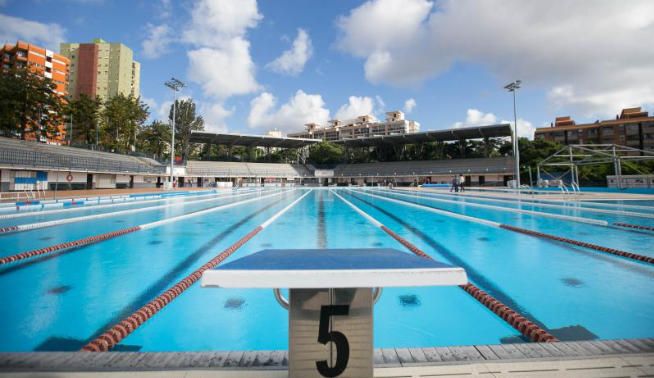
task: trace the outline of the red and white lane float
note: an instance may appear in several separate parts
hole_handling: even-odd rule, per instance
[[[83,347],[81,351],[94,352],[99,352],[108,351],[176,298],[201,278],[203,272],[216,266],[225,260],[251,239],[298,203],[308,195],[311,191],[309,191],[276,213],[270,218],[255,228],[215,257],[178,282],[163,293],[152,300],[135,312]]]
[[[17,232],[28,231],[38,229],[91,220],[130,214],[134,213],[138,213],[166,208],[170,208],[215,201],[221,199],[221,196],[215,196],[210,198],[184,202],[145,207],[91,215],[40,222],[6,227],[0,229],[0,234],[12,232]],[[230,196],[230,198],[234,198],[249,195],[256,194],[256,192],[247,192]]]
[[[545,330],[522,315],[471,283],[459,287],[498,316],[504,320],[523,335],[536,342],[556,342],[558,339]],[[431,257],[419,248],[393,231],[352,203],[334,191],[332,193],[365,218],[370,222],[381,229],[408,249],[415,254],[422,257],[431,259]]]
[[[34,250],[24,252],[0,258],[0,265],[12,263],[21,260],[33,257],[47,254],[67,249],[76,248],[99,242],[120,236],[137,231],[149,229],[161,226],[170,223],[214,212],[272,197],[285,193],[287,191],[277,191],[271,194],[232,203],[207,209],[196,211],[178,216],[123,229],[89,237],[68,242],[56,244],[51,246]]]
[[[522,228],[457,213],[429,206],[374,194],[364,191],[358,191],[358,193],[391,202],[435,213],[446,216],[493,227],[500,228],[519,233],[535,237],[552,240],[585,248],[626,258],[637,261],[654,264],[654,258],[634,253],[597,245],[596,244],[584,242],[562,237]]]

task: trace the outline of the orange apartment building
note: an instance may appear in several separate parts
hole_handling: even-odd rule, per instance
[[[542,138],[549,141],[554,141],[563,144],[617,144],[648,151],[654,152],[654,116],[650,116],[647,111],[643,111],[640,107],[623,109],[615,119],[598,121],[588,124],[577,124],[570,116],[557,117],[554,123],[549,127],[535,129],[535,138]]]
[[[55,92],[62,97],[63,102],[68,94],[69,67],[70,63],[69,59],[50,50],[22,41],[17,41],[17,44],[5,44],[0,50],[0,59],[2,70],[8,70],[14,68],[28,68],[39,75],[45,78],[51,79],[56,86]],[[42,138],[39,142],[61,144],[65,141],[66,131],[66,126],[63,124],[58,127],[58,130],[55,135],[48,139]],[[33,132],[25,135],[25,139],[30,140],[36,140],[36,134]]]

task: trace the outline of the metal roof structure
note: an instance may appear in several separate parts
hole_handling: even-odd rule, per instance
[[[235,134],[236,133],[215,133],[200,131],[193,131],[190,138],[190,142],[195,143],[208,143],[232,146],[259,147],[298,148],[322,142],[320,140],[300,138],[278,137],[263,135]]]
[[[349,147],[357,147],[374,146],[382,144],[410,144],[431,142],[435,142],[455,141],[471,139],[479,139],[489,137],[493,138],[498,137],[511,137],[511,126],[508,124],[497,124],[495,125],[479,126],[428,131],[413,133],[380,136],[352,139],[347,139],[332,141],[335,143],[343,144]]]
[[[364,138],[336,140],[331,142],[353,147],[376,146],[382,144],[412,144],[439,141],[455,141],[471,139],[479,139],[489,137],[511,137],[511,126],[507,124],[497,124],[495,125],[479,126],[401,134],[368,137]],[[190,138],[191,143],[208,143],[232,146],[298,148],[320,143],[321,139],[298,138],[228,133],[215,133],[200,131],[193,131]]]

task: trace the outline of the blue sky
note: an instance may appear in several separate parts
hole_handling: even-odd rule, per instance
[[[525,82],[518,95],[519,131],[526,136],[536,127],[547,125],[558,115],[571,115],[579,122],[614,116],[624,106],[641,106],[654,111],[654,50],[648,47],[654,39],[654,1],[631,1],[628,8],[620,1],[597,1],[591,6],[582,1],[373,0],[369,1],[141,0],[0,0],[0,42],[14,42],[19,38],[58,50],[59,42],[85,42],[97,37],[130,46],[141,65],[141,96],[151,106],[152,118],[164,118],[172,97],[162,83],[173,75],[189,84],[182,94],[194,98],[210,129],[234,132],[261,133],[276,127],[288,132],[301,129],[304,123],[371,113],[382,119],[384,111],[402,109],[425,130],[450,128],[512,120],[512,99],[502,86],[515,78]]]

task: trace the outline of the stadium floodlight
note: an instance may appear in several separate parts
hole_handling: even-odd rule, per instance
[[[513,151],[515,163],[514,176],[515,176],[516,188],[518,189],[518,193],[520,193],[520,180],[519,157],[519,152],[517,122],[516,99],[516,91],[520,88],[521,84],[521,80],[517,80],[504,86],[505,89],[513,93],[513,103],[514,117],[513,140]]]
[[[170,184],[172,188],[174,176],[173,178],[174,163],[175,151],[174,152],[175,140],[175,125],[176,111],[177,93],[186,85],[182,82],[174,77],[164,83],[167,87],[171,89],[174,93],[173,113],[172,118],[172,131],[171,146],[170,169]]]

